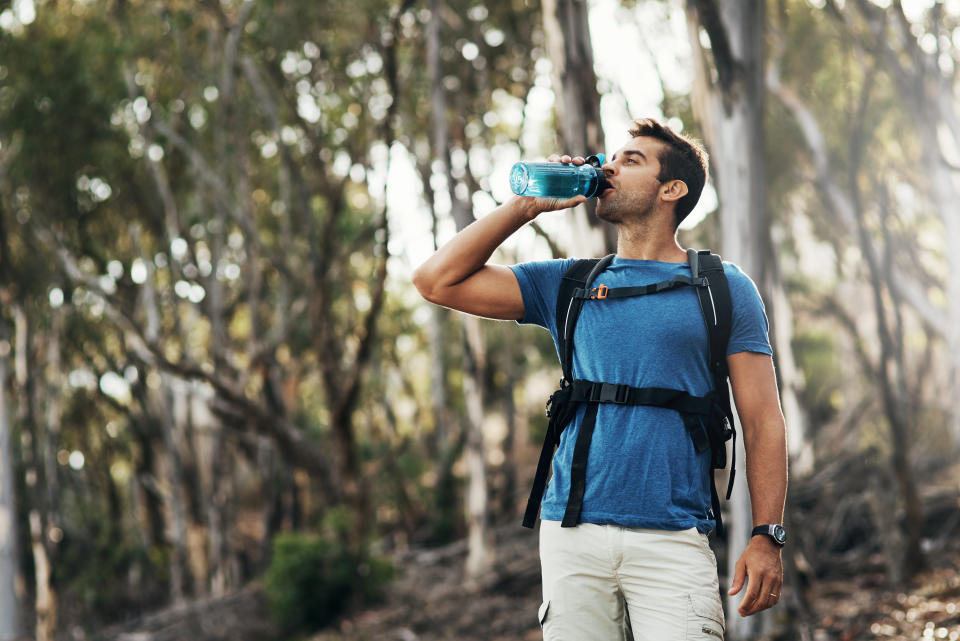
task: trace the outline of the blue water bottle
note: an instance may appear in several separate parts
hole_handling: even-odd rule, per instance
[[[587,157],[585,164],[579,165],[551,162],[518,162],[512,167],[510,175],[510,185],[513,192],[518,195],[569,199],[581,194],[588,198],[597,196],[611,186],[600,168],[606,159],[602,153]]]

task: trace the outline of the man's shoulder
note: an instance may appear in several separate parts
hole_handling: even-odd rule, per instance
[[[757,287],[754,280],[737,264],[729,261],[723,260],[724,273],[730,285],[731,290],[750,290],[757,291]]]
[[[560,280],[570,267],[574,265],[578,259],[574,258],[564,258],[539,261],[534,261],[519,263],[512,266],[513,271],[519,275],[522,274],[528,279],[540,285],[547,284],[553,282],[559,283]]]

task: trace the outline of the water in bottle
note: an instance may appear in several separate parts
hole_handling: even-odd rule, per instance
[[[513,192],[519,195],[569,199],[581,194],[588,198],[599,195],[610,186],[600,168],[604,162],[604,154],[598,154],[587,158],[587,164],[578,165],[550,162],[518,162],[513,166],[510,176],[510,185]]]

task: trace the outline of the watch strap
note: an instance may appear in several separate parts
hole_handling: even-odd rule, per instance
[[[786,534],[784,528],[778,524],[765,524],[754,527],[751,532],[751,537],[759,535],[767,535],[777,546],[781,547],[784,545],[786,538]]]

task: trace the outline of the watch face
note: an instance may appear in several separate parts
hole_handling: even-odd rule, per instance
[[[774,525],[772,534],[775,540],[781,545],[785,543],[786,539],[786,532],[784,528],[780,525]]]

